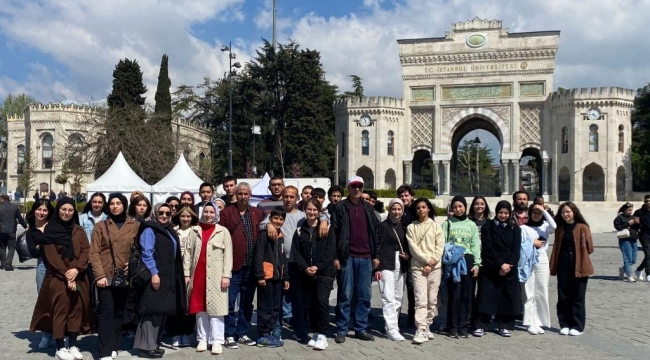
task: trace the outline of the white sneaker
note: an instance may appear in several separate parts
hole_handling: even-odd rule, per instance
[[[219,355],[223,352],[221,344],[217,343],[212,344],[211,353],[213,355]]]
[[[117,351],[112,351],[111,356],[112,359],[116,359],[118,355]]]
[[[387,338],[392,341],[404,341],[405,339],[400,333],[398,330],[392,330],[387,333]]]
[[[539,334],[539,331],[537,327],[533,325],[532,325],[528,327],[527,332],[532,335],[535,335]]]
[[[101,360],[110,360],[115,359],[111,356],[106,356],[108,357],[103,357],[99,359]]]
[[[583,334],[583,332],[579,331],[576,329],[571,329],[569,333],[570,336],[579,336]]]
[[[55,358],[59,360],[75,360],[75,358],[66,348],[62,348],[55,352]]]
[[[636,282],[636,279],[632,276],[630,276],[627,280],[627,281],[632,283]]]
[[[313,348],[315,349],[313,350],[325,350],[328,346],[328,342],[326,336],[327,335],[320,334],[319,333],[318,338]]]
[[[314,347],[318,339],[319,335],[318,333],[314,333],[311,339],[308,343],[307,346],[310,347]]]
[[[559,334],[562,335],[568,335],[570,331],[570,329],[566,327],[561,329]]]
[[[205,341],[199,341],[197,346],[196,348],[196,352],[203,352],[207,350],[207,342]]]
[[[540,326],[538,328],[537,326],[538,334],[545,334],[545,330]]]
[[[625,280],[626,278],[624,267],[619,267],[619,277],[621,280]]]
[[[180,345],[183,347],[187,347],[191,346],[191,341],[190,336],[186,335],[183,335],[181,338]]]
[[[83,360],[83,355],[80,351],[76,346],[73,346],[68,349],[69,354],[71,354],[74,358],[76,360]]]
[[[51,337],[44,335],[42,335],[41,340],[38,345],[38,348],[41,349],[46,349],[50,347],[50,345]]]
[[[180,347],[181,337],[182,336],[175,336],[172,338],[172,342],[171,346],[174,347]]]
[[[428,341],[425,331],[419,330],[417,330],[416,334],[413,338],[412,343],[417,344],[421,344]]]
[[[434,339],[434,335],[428,328],[425,332],[425,336],[426,335],[428,340],[432,340]]]
[[[650,282],[650,275],[646,276],[645,280],[646,282]]]
[[[635,276],[636,274],[637,280],[638,280],[642,281],[643,279],[643,272],[642,270],[640,271],[635,271]]]

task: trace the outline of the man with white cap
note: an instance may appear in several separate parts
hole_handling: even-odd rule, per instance
[[[349,193],[348,197],[334,206],[331,215],[331,226],[330,231],[334,234],[337,244],[337,259],[335,263],[339,286],[336,313],[336,321],[337,333],[335,339],[337,343],[345,342],[348,331],[352,298],[355,294],[357,301],[353,325],[356,338],[367,341],[374,341],[374,337],[367,332],[371,297],[371,278],[373,269],[378,267],[376,238],[375,234],[379,224],[371,205],[362,200],[364,181],[361,177],[355,176],[349,179],[347,187]]]

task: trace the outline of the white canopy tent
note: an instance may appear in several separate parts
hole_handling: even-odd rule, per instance
[[[152,186],[153,198],[153,204],[163,202],[170,196],[175,196],[180,197],[180,194],[185,191],[191,191],[194,195],[195,203],[199,202],[199,187],[204,181],[198,177],[191,168],[182,154],[181,155],[177,162],[170,172],[162,179],[154,185]]]
[[[251,187],[251,198],[250,203],[254,206],[256,206],[258,202],[262,200],[271,196],[271,194],[268,188],[270,181],[270,177],[268,173],[266,173],[261,180]]]
[[[89,196],[96,192],[104,193],[106,195],[115,192],[121,193],[129,198],[131,193],[135,191],[142,191],[147,197],[151,197],[151,186],[137,175],[128,164],[121,151],[113,163],[108,170],[93,182],[87,185],[86,189]]]

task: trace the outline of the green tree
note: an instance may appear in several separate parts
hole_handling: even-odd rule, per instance
[[[457,160],[455,173],[456,179],[456,185],[458,188],[474,192],[485,191],[492,191],[497,189],[484,189],[481,185],[494,183],[489,179],[496,176],[492,164],[494,159],[491,153],[491,149],[484,145],[475,144],[472,140],[465,140],[458,148],[456,155]]]
[[[631,118],[632,126],[632,144],[630,157],[632,165],[633,183],[633,188],[636,192],[650,189],[650,84],[647,85],[638,89],[634,102],[634,106]]]
[[[7,117],[22,116],[28,106],[40,103],[34,98],[28,95],[24,94],[13,95],[9,93],[0,106],[0,137],[3,147],[0,151],[4,151],[5,155],[0,158],[0,174],[2,174],[1,178],[6,179],[6,170],[7,162],[6,153],[7,123]]]
[[[25,161],[20,166],[18,173],[20,174],[18,178],[18,185],[25,195],[23,198],[26,199],[28,194],[34,189],[35,189],[34,185],[35,171],[37,167],[35,160],[30,147],[25,149]]]
[[[172,100],[170,91],[171,83],[168,73],[168,57],[165,53],[162,57],[161,65],[158,79],[158,83],[155,98],[155,108],[154,112],[156,121],[159,121],[164,124],[169,124],[171,131],[172,111]]]
[[[142,72],[137,60],[130,60],[127,58],[118,62],[113,73],[113,84],[112,91],[107,98],[107,102],[109,109],[123,109],[130,105],[135,105],[144,106],[146,98],[143,96],[147,90],[143,82]]]
[[[352,81],[352,85],[353,91],[347,91],[343,93],[340,97],[341,98],[348,98],[352,97],[359,98],[364,96],[364,88],[362,84],[362,78],[357,75],[349,75]]]

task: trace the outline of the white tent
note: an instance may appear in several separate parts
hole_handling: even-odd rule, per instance
[[[268,188],[270,181],[270,176],[266,172],[262,179],[251,188],[251,199],[250,201],[253,206],[256,206],[257,203],[263,199],[270,197],[270,192]]]
[[[191,168],[182,154],[181,155],[177,162],[170,172],[162,179],[154,185],[152,186],[153,198],[153,204],[163,202],[170,196],[175,196],[180,197],[180,194],[185,191],[191,191],[194,195],[195,203],[199,201],[200,199],[198,191],[200,186],[204,181],[198,177]]]
[[[93,182],[87,185],[86,189],[89,196],[96,192],[103,193],[107,195],[113,192],[119,192],[129,198],[131,193],[135,191],[140,191],[149,197],[151,193],[151,186],[137,175],[128,164],[121,151],[113,163],[108,170]]]

